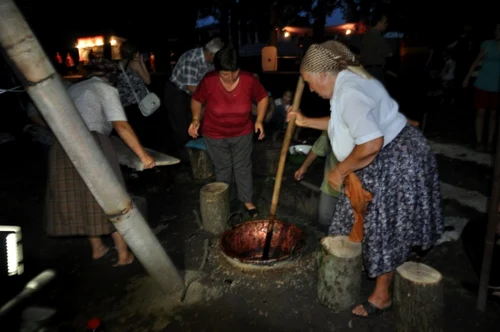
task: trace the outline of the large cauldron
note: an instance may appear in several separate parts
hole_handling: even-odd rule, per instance
[[[262,260],[263,251],[269,222],[268,220],[259,220],[257,221],[251,221],[240,224],[222,234],[220,241],[220,247],[224,255],[231,260],[235,260],[240,263],[258,265],[271,265],[294,257],[300,254],[306,243],[306,234],[298,227],[292,224],[277,220],[275,222],[268,260]]]

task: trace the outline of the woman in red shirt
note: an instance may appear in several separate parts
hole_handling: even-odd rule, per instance
[[[252,185],[252,166],[251,155],[253,143],[253,131],[259,134],[259,140],[264,139],[264,129],[263,122],[268,104],[268,93],[258,80],[251,73],[240,70],[237,51],[233,48],[228,46],[216,53],[214,60],[215,71],[207,74],[200,83],[192,97],[191,106],[193,119],[188,131],[190,136],[194,138],[198,137],[203,107],[203,123],[201,132],[205,139],[208,154],[213,163],[217,181],[230,184],[234,174],[239,199],[243,202],[250,216],[255,218],[259,213],[252,201],[253,190]],[[252,122],[252,102],[257,103],[257,119],[254,126]]]

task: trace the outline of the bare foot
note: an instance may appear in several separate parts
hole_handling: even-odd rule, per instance
[[[371,295],[368,299],[368,303],[369,302],[377,308],[381,310],[387,309],[391,306],[392,302],[390,299],[386,299],[376,298],[372,296]],[[363,305],[360,304],[353,309],[352,312],[355,315],[363,317],[367,317],[369,315],[368,314],[363,306]]]
[[[120,255],[117,263],[112,266],[114,267],[125,266],[130,264],[134,262],[135,258],[135,256],[130,252],[128,252],[127,255],[122,256]]]
[[[102,245],[93,251],[92,258],[93,260],[97,260],[103,257],[104,256],[109,252],[110,248],[104,245]]]

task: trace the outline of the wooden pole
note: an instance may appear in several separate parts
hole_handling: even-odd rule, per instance
[[[287,129],[284,139],[279,161],[278,166],[272,200],[270,212],[270,217],[275,217],[277,209],[279,197],[282,181],[284,169],[292,136],[295,129],[295,119],[293,119],[288,122]],[[292,106],[292,110],[296,111],[299,109],[303,91],[304,87],[304,82],[302,78],[303,77],[299,77]]]
[[[487,229],[485,237],[485,241],[483,257],[481,268],[480,282],[479,286],[477,304],[477,310],[484,312],[486,308],[487,297],[491,268],[496,228],[499,221],[499,216],[498,209],[500,197],[500,129],[497,135],[497,142],[495,159],[491,195],[489,208]]]
[[[396,269],[394,285],[394,305],[396,321],[396,330],[399,332],[443,332],[443,311],[444,307],[443,298],[443,294],[442,275],[436,270],[424,264],[413,262],[407,262]]]
[[[282,180],[286,159],[288,151],[295,127],[295,119],[291,119],[288,124],[281,151],[273,193],[270,211],[270,218],[268,224],[265,244],[264,246],[262,259],[267,260],[268,258],[276,214],[278,203]],[[292,106],[292,110],[297,111],[299,108],[304,87],[304,82],[301,76],[299,77]]]
[[[362,244],[350,241],[347,236],[331,236],[321,239],[321,251],[318,258],[318,279],[317,294],[319,302],[335,312],[340,312],[350,308],[354,305],[359,302],[361,293],[362,249]]]

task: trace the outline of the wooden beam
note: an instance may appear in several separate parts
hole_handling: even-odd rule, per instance
[[[485,239],[483,258],[481,268],[480,282],[477,303],[477,310],[484,312],[486,308],[487,295],[489,283],[491,268],[496,228],[499,221],[499,215],[498,210],[500,198],[500,131],[498,131],[497,138],[496,154],[495,157],[491,194],[487,228]]]

